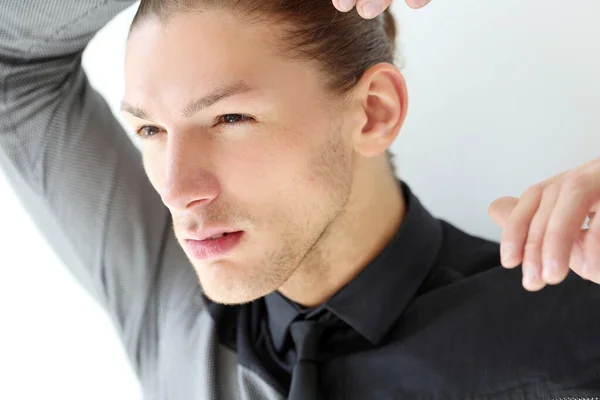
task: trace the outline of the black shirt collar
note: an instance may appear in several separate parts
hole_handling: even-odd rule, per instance
[[[429,213],[412,192],[406,183],[400,182],[406,204],[406,211],[404,219],[395,235],[381,253],[351,281],[330,298],[326,303],[313,310],[307,310],[282,296],[279,292],[273,292],[265,297],[269,329],[275,348],[280,350],[284,344],[290,323],[300,318],[302,314],[309,316],[315,314],[324,308],[331,312],[375,345],[379,343],[413,298],[431,270],[441,246],[442,238],[442,229],[439,221]]]

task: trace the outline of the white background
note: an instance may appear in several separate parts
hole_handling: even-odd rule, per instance
[[[600,1],[588,0],[568,3],[562,0],[512,0],[492,1],[470,0],[436,0],[424,10],[412,11],[397,0],[394,9],[399,25],[399,35],[410,99],[408,118],[394,147],[400,174],[433,213],[477,235],[499,240],[500,232],[487,217],[488,203],[502,195],[518,195],[531,184],[600,156],[599,114],[600,72]],[[0,275],[0,399],[139,399],[139,388],[107,316],[76,283],[41,238],[0,174]],[[94,86],[106,96],[115,111],[123,93],[122,67],[126,32],[135,9],[131,8],[100,32],[86,52],[83,62]]]

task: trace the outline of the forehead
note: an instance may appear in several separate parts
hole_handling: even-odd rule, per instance
[[[275,72],[280,75],[286,70],[291,72],[284,57],[278,56],[273,27],[264,22],[246,23],[225,10],[213,10],[175,15],[165,23],[152,19],[145,20],[132,31],[127,46],[125,70],[126,91],[142,91],[149,95],[154,94],[158,91],[164,92],[166,88],[177,89],[179,92],[205,85],[212,87],[228,81],[241,80],[249,81],[258,86],[268,75]],[[300,68],[294,72],[302,72]]]
[[[165,23],[152,19],[143,22],[132,30],[127,46],[125,70],[125,101],[152,110],[161,110],[173,117],[176,110],[192,99],[203,96],[219,87],[238,81],[243,81],[256,88],[263,100],[268,99],[283,106],[301,102],[331,101],[331,94],[324,89],[321,73],[315,61],[292,58],[279,52],[275,26],[266,22],[244,22],[226,10],[212,10],[203,12],[175,15]]]

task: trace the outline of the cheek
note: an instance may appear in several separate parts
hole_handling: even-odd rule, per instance
[[[219,178],[221,186],[234,201],[251,207],[257,211],[261,210],[271,215],[290,212],[284,210],[298,203],[307,204],[325,190],[323,179],[330,179],[323,167],[324,148],[328,147],[326,133],[322,128],[313,126],[301,131],[286,130],[272,131],[263,137],[237,144],[232,148],[224,152],[223,163],[219,168]]]
[[[256,210],[272,207],[277,200],[278,194],[284,186],[295,168],[294,163],[295,155],[286,147],[280,138],[266,137],[256,138],[234,144],[222,150],[220,160],[216,167],[221,187],[227,199],[231,199],[232,203],[250,207]]]
[[[226,174],[218,174],[225,180],[235,181],[242,186],[248,186],[247,182],[253,182],[254,188],[261,188],[261,191],[254,191],[258,195],[273,191],[277,192],[292,180],[297,179],[305,168],[311,153],[311,139],[295,131],[283,130],[271,130],[267,133],[258,135],[254,138],[239,143],[233,144],[231,148],[223,150],[224,160],[223,164],[218,168]],[[226,176],[229,172],[232,176]]]

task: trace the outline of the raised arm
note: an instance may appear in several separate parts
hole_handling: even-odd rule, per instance
[[[132,2],[119,0],[8,0],[0,3],[0,165],[18,196],[54,250],[81,283],[109,312],[123,340],[138,376],[143,379],[145,367],[154,361],[157,336],[156,314],[159,307],[159,291],[173,284],[163,282],[162,266],[167,256],[169,264],[185,265],[185,257],[170,227],[170,215],[146,177],[139,152],[125,134],[102,97],[92,89],[81,66],[82,53],[88,42],[102,26]]]

